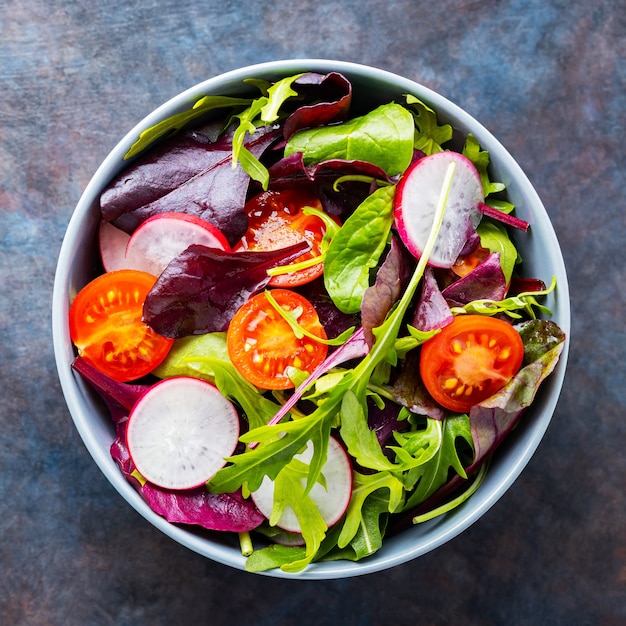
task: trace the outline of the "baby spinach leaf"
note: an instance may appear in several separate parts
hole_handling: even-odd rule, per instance
[[[396,187],[388,186],[378,189],[368,197],[344,223],[335,235],[329,246],[324,267],[324,283],[329,295],[337,307],[344,313],[354,313],[359,312],[364,293],[369,286],[370,270],[377,265],[380,256],[385,248],[393,219],[393,199]]]
[[[389,175],[401,174],[410,164],[413,154],[414,123],[411,114],[401,105],[390,103],[379,107],[363,116],[354,118],[341,124],[302,130],[291,136],[286,145],[284,155],[288,156],[295,153],[302,153],[306,165],[336,159],[367,161],[380,167]]]
[[[293,546],[287,546],[274,544],[261,549],[254,550],[250,556],[246,559],[245,568],[247,572],[258,573],[281,567],[284,565],[297,561],[305,557],[306,551],[305,547]]]

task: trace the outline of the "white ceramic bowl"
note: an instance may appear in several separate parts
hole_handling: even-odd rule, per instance
[[[570,336],[570,311],[567,277],[559,245],[547,213],[532,185],[511,155],[482,125],[456,105],[424,86],[388,72],[352,63],[314,59],[277,61],[242,68],[207,80],[178,95],[151,113],[126,135],[101,164],[86,188],[71,218],[59,256],[53,295],[53,331],[55,355],[62,388],[75,425],[93,459],[117,491],[149,522],[180,544],[215,561],[243,570],[246,565],[237,541],[171,524],[153,512],[121,474],[108,452],[114,437],[113,425],[92,391],[70,367],[75,356],[68,328],[69,304],[76,293],[92,276],[96,252],[95,237],[100,217],[98,199],[103,188],[124,167],[123,156],[142,131],[163,119],[188,108],[204,94],[237,95],[244,89],[243,79],[251,77],[275,79],[305,71],[342,72],[352,81],[356,101],[382,103],[410,92],[437,110],[440,121],[450,123],[463,134],[471,132],[491,155],[493,178],[505,183],[518,216],[532,224],[528,234],[516,240],[525,262],[525,275],[542,278],[548,285],[554,274],[559,287],[545,302],[553,313],[552,319]],[[534,404],[498,451],[483,484],[465,504],[448,514],[385,539],[382,549],[370,557],[359,562],[340,561],[314,564],[300,574],[286,574],[279,570],[268,572],[270,576],[306,579],[332,579],[367,574],[404,563],[437,548],[466,529],[495,504],[520,474],[536,450],[551,420],[564,378],[568,348],[567,343],[556,369],[543,385]]]

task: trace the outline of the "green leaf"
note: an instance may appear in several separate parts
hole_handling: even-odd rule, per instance
[[[390,449],[394,451],[399,461],[409,468],[418,466],[427,463],[437,455],[441,448],[443,437],[442,424],[440,420],[427,418],[426,423],[426,428],[404,432],[394,432],[394,437],[399,446],[389,446]]]
[[[138,138],[132,145],[124,156],[124,160],[132,158],[150,146],[156,141],[178,131],[191,122],[213,109],[226,108],[233,108],[250,105],[250,99],[238,98],[223,96],[204,96],[195,103],[192,108],[169,117],[141,132]]]
[[[406,99],[407,104],[412,106],[413,110],[412,112],[414,119],[416,129],[414,141],[415,148],[429,155],[443,150],[442,145],[451,139],[453,135],[453,128],[450,124],[439,125],[436,112],[420,100],[413,95],[407,94]]]
[[[355,537],[360,529],[362,534],[361,540],[368,546],[366,553],[370,554],[375,551],[374,546],[380,547],[381,537],[376,537],[376,533],[380,534],[378,519],[379,515],[384,512],[394,513],[401,508],[404,496],[404,491],[402,482],[390,472],[384,471],[366,475],[355,471],[352,496],[337,544],[341,548],[347,546]],[[368,506],[375,500],[377,504],[369,510],[369,512],[376,511],[376,523],[372,524],[368,517]]]
[[[229,363],[230,359],[228,355],[225,332],[215,332],[185,337],[175,340],[167,356],[153,372],[158,378],[168,378],[174,376],[196,376],[212,382],[214,380],[213,373],[206,363],[202,366],[195,360],[199,357],[208,358]]]
[[[276,525],[280,519],[287,506],[291,508],[299,522],[306,548],[304,556],[295,561],[280,566],[284,571],[297,572],[305,568],[315,556],[325,536],[327,527],[320,512],[308,493],[305,489],[308,467],[297,459],[293,460],[283,468],[274,481],[274,499],[270,525]]]
[[[395,187],[389,186],[380,188],[363,201],[335,234],[329,246],[324,266],[324,285],[335,305],[345,313],[355,313],[359,311],[365,290],[369,287],[370,277],[370,270],[376,266],[385,247],[393,219],[393,202]]]
[[[410,164],[413,154],[414,123],[410,112],[398,104],[391,103],[383,105],[363,116],[355,118],[341,124],[325,126],[298,131],[289,139],[285,148],[285,156],[301,152],[306,165],[318,163],[332,159],[357,160],[365,161],[375,164],[391,176],[402,173]]]
[[[457,439],[461,437],[473,450],[473,445],[469,417],[464,414],[459,415],[451,415],[443,419],[442,430],[442,440],[437,454],[427,462],[409,471],[405,478],[407,489],[416,483],[416,488],[407,501],[404,510],[408,510],[424,501],[440,487],[448,481],[448,476],[451,469],[461,476],[465,478],[466,474],[457,446]]]
[[[257,119],[263,106],[267,103],[267,98],[262,97],[253,101],[250,106],[240,113],[234,116],[239,122],[238,126],[233,135],[232,142],[232,164],[234,168],[239,161],[240,155],[243,149],[246,133],[251,135],[256,131],[258,123]]]
[[[476,229],[479,236],[481,246],[493,253],[497,251],[500,255],[500,263],[507,285],[509,282],[518,258],[518,252],[504,227],[488,220],[482,220]]]
[[[379,471],[399,469],[384,454],[379,443],[375,432],[369,429],[366,416],[366,408],[363,401],[360,401],[352,390],[348,390],[344,395],[341,407],[341,426],[340,431],[341,437],[347,447],[349,453],[357,462],[362,467]]]
[[[496,193],[504,190],[505,186],[501,183],[492,183],[487,172],[490,160],[489,151],[482,151],[478,141],[473,135],[468,134],[462,153],[465,156],[474,164],[479,173],[483,189],[484,195],[487,196],[491,193]]]
[[[551,311],[537,300],[538,297],[544,296],[552,292],[556,287],[556,279],[553,275],[550,286],[544,290],[528,292],[522,292],[516,296],[512,296],[500,301],[485,299],[475,300],[462,307],[452,307],[451,311],[454,315],[467,314],[478,314],[490,316],[501,314],[505,314],[513,319],[520,319],[523,317],[522,313],[528,316],[532,319],[536,319],[537,315],[535,309],[544,314],[550,315]]]
[[[302,547],[285,546],[277,544],[273,544],[262,549],[256,550],[246,559],[245,568],[247,572],[257,573],[267,571],[281,567],[286,564],[295,562],[305,557],[306,549]]]
[[[419,524],[451,511],[459,506],[475,493],[482,483],[486,475],[488,469],[489,463],[483,464],[470,484],[463,492],[456,497],[440,506],[423,514],[415,516],[412,520],[413,524]]]
[[[261,120],[267,124],[274,122],[278,119],[280,107],[291,97],[298,96],[298,93],[292,89],[292,85],[303,73],[287,77],[276,82],[267,89],[267,103],[261,108]]]

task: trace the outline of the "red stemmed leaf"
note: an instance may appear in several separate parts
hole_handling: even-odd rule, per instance
[[[247,227],[247,218],[243,210],[251,178],[239,164],[232,168],[232,136],[228,135],[216,142],[208,144],[203,152],[197,140],[190,146],[188,137],[172,158],[161,158],[152,163],[138,164],[122,175],[121,182],[114,183],[114,187],[127,188],[126,193],[115,198],[111,191],[111,199],[104,193],[102,209],[104,219],[130,234],[146,219],[155,215],[168,212],[189,213],[202,218],[219,228],[232,246],[240,239]],[[143,196],[130,192],[137,186],[151,186],[150,182],[161,173],[162,178],[167,178],[176,165],[200,156],[201,170],[195,173],[182,164],[175,184],[170,184],[171,190],[140,206],[136,206]],[[245,147],[258,159],[280,134],[280,130],[273,127],[262,127],[253,135],[246,138]],[[153,194],[160,194],[167,188],[161,188]],[[126,203],[125,197],[129,193],[132,199]],[[188,174],[193,174],[186,180],[180,181]]]
[[[266,287],[270,279],[266,270],[282,264],[288,264],[309,249],[308,243],[304,242],[278,250],[259,252],[251,251],[234,253],[199,245],[192,245],[168,264],[149,293],[144,304],[144,321],[161,335],[178,338],[185,336],[226,330],[231,319],[237,309],[253,295]]]

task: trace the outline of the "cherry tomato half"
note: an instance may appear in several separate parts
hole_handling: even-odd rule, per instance
[[[311,245],[311,250],[298,257],[293,263],[298,263],[319,256],[321,252],[321,243],[326,231],[325,223],[316,215],[306,215],[301,209],[308,206],[323,211],[320,200],[314,195],[301,189],[289,189],[285,190],[263,192],[246,202],[245,211],[248,217],[248,229],[242,239],[235,247],[235,251],[246,250],[274,250],[305,241]],[[275,287],[292,287],[308,283],[321,275],[323,271],[323,262],[289,273],[274,275],[268,285]]]
[[[101,275],[86,285],[77,295],[71,305],[69,315],[70,336],[81,356],[100,371],[117,381],[125,382],[139,378],[149,373],[165,358],[173,343],[173,339],[160,336],[142,321],[142,312],[144,300],[156,281],[156,277],[144,272],[135,270],[118,270]]]
[[[238,309],[230,323],[227,333],[227,345],[230,358],[237,369],[249,382],[262,389],[287,389],[295,386],[289,376],[288,367],[310,372],[325,359],[328,350],[327,345],[306,336],[298,338],[289,324],[272,305],[263,292],[253,297]],[[286,312],[294,316],[298,325],[310,333],[325,340],[326,334],[313,305],[301,295],[286,289],[275,289],[270,292],[277,304]]]
[[[433,398],[444,407],[456,412],[465,413],[473,406],[490,397],[506,384],[518,371],[523,360],[524,348],[520,335],[508,322],[499,319],[477,315],[462,315],[457,317],[439,333],[422,345],[420,361],[420,374],[427,389]]]

